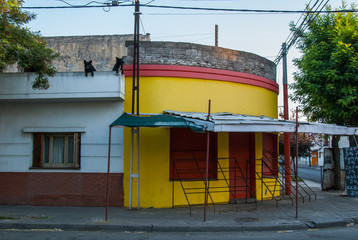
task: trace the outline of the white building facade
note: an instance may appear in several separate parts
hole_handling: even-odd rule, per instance
[[[50,81],[50,88],[46,90],[32,90],[32,83],[36,75],[32,73],[0,73],[0,181],[2,186],[0,190],[0,204],[78,206],[104,206],[106,190],[109,124],[123,112],[124,90],[124,75],[115,75],[115,72],[95,72],[94,77],[85,77],[85,73],[75,72],[58,73]],[[122,129],[116,128],[112,140],[110,187],[110,206],[123,206],[123,134]]]

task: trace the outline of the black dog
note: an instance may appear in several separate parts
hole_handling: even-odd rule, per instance
[[[94,75],[94,71],[96,71],[96,70],[92,64],[92,60],[91,59],[88,63],[85,59],[84,62],[85,75],[87,78],[87,76],[90,71],[92,78]]]
[[[117,76],[120,68],[121,70],[121,74],[123,74],[123,64],[125,63],[122,56],[122,58],[120,58],[116,57],[116,63],[113,68],[112,71],[116,71]]]

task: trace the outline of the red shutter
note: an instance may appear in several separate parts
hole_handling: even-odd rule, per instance
[[[74,162],[74,166],[75,168],[79,168],[80,166],[80,160],[81,150],[80,152],[81,148],[81,134],[79,133],[75,133],[74,136],[75,146],[74,150],[75,150]]]
[[[43,157],[43,149],[44,135],[40,133],[34,133],[33,138],[33,167],[42,167]]]

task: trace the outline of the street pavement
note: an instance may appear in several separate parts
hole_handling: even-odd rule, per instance
[[[321,182],[321,167],[319,166],[310,166],[306,164],[300,164],[299,162],[298,167],[298,175],[303,178],[307,180],[310,180],[316,182]]]
[[[358,224],[358,198],[349,198],[345,196],[343,191],[320,191],[320,184],[306,180],[307,184],[315,190],[317,195],[316,201],[312,196],[310,201],[306,197],[303,204],[303,199],[299,199],[298,206],[298,215],[297,219],[295,201],[285,200],[279,201],[276,208],[276,202],[272,200],[258,202],[256,210],[256,205],[246,203],[218,205],[208,207],[206,221],[203,221],[203,207],[192,207],[192,213],[189,215],[189,208],[185,207],[181,208],[157,209],[151,208],[147,209],[131,210],[124,208],[108,208],[108,221],[105,221],[105,207],[64,207],[42,206],[0,206],[0,229],[39,229],[73,231],[105,231],[140,232],[219,232],[242,231],[277,231],[301,229],[309,229],[350,226]]]

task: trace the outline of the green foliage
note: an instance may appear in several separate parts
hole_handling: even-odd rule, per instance
[[[35,72],[37,75],[33,84],[33,88],[42,89],[46,89],[49,87],[48,76],[55,76],[56,70],[52,64],[52,60],[58,57],[58,54],[54,53],[52,49],[46,48],[46,43],[40,35],[39,33],[32,32],[26,27],[24,25],[35,18],[34,14],[21,10],[23,0],[0,0],[0,72],[5,70],[8,65],[16,64],[27,72]]]
[[[317,17],[309,16],[310,22],[307,31],[303,32],[298,29],[291,23],[291,30],[299,35],[297,46],[299,50],[303,53],[302,57],[294,60],[295,65],[298,67],[299,71],[294,74],[295,82],[289,87],[295,91],[291,99],[301,104],[303,112],[312,120],[343,125],[351,125],[358,116],[358,14],[353,12],[341,12],[339,13],[333,13],[319,14]],[[341,9],[347,11],[347,5],[343,1]],[[355,5],[351,4],[351,10],[355,9]],[[328,6],[326,10],[332,10]]]

